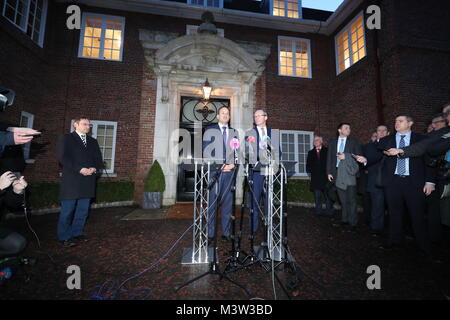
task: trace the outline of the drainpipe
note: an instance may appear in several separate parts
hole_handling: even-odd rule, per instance
[[[376,98],[377,106],[376,104],[377,116],[378,124],[385,124],[384,112],[383,111],[384,107],[382,97],[382,86],[381,75],[379,55],[379,51],[378,30],[374,28],[373,33],[373,42],[374,60],[375,74],[376,94]],[[375,0],[375,4],[380,7],[380,0]]]

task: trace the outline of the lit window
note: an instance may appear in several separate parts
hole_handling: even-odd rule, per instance
[[[351,22],[337,35],[335,39],[336,53],[336,64],[337,74],[338,74],[345,70],[366,56],[365,39],[363,17],[362,13]]]
[[[301,0],[272,0],[271,5],[272,7],[271,11],[273,16],[278,16],[299,19],[297,18],[301,18],[301,8],[302,8],[301,4]]]
[[[122,59],[125,21],[124,17],[108,16],[89,13],[85,13],[83,16],[82,28],[80,35],[79,57],[98,59],[121,61]]]
[[[33,128],[34,119],[34,115],[24,111],[22,111],[19,125],[20,127]],[[24,160],[29,160],[30,158],[30,153],[31,141],[23,145],[23,150]]]
[[[312,149],[313,145],[313,132],[307,131],[302,131],[280,130],[281,140],[282,160],[287,161],[296,162],[295,167],[295,176],[307,176],[306,169],[306,163],[308,151]]]
[[[203,6],[204,7],[223,8],[223,0],[188,0],[188,4],[195,5]]]
[[[311,63],[310,44],[310,40],[308,39],[285,37],[278,37],[279,63],[279,75],[287,76],[311,78]]]
[[[43,45],[45,26],[46,17],[48,4],[48,0],[5,0],[3,8],[3,16],[12,23],[24,32],[37,44],[42,47]]]
[[[198,26],[194,25],[186,25],[186,35],[190,35],[198,33],[197,32]],[[224,37],[224,29],[220,28],[217,28],[218,35],[222,37]]]
[[[92,127],[89,133],[93,138],[97,139],[100,149],[105,167],[104,172],[110,173],[114,173],[115,151],[116,142],[117,126],[117,122],[106,121],[90,120]],[[74,130],[73,125],[74,120],[72,120],[71,127],[71,132],[75,131]]]

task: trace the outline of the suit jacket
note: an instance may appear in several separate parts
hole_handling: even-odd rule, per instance
[[[450,138],[446,138],[446,136],[450,131],[450,126],[448,126],[443,128],[436,131],[433,131],[427,134],[426,137],[419,142],[411,145],[407,147],[403,148],[404,152],[403,157],[414,157],[421,156],[428,152],[431,156],[435,157],[440,155],[445,154],[450,147]]]
[[[202,142],[203,156],[205,158],[212,158],[216,159],[218,163],[222,163],[224,161],[228,164],[233,164],[235,160],[235,154],[234,150],[230,146],[230,141],[234,138],[239,139],[239,132],[230,126],[228,127],[227,142],[224,146],[223,139],[223,134],[219,124],[214,124],[207,127],[203,135],[203,144]],[[204,151],[211,151],[211,154],[206,155]],[[219,143],[216,144],[216,139],[219,139]],[[222,152],[219,151],[218,148],[222,148]]]
[[[337,148],[338,139],[334,139],[330,141],[328,146],[327,163],[327,174],[331,174],[335,179],[337,171],[336,164],[337,159],[336,154],[337,154],[338,146]],[[362,150],[360,145],[358,141],[351,137],[347,137],[347,139],[344,150],[344,153],[356,154],[357,155],[362,155]]]
[[[377,176],[379,172],[381,164],[380,151],[378,148],[379,142],[375,141],[367,144],[363,146],[363,152],[364,156],[368,161],[366,167],[368,172],[367,177],[367,191],[372,192],[376,190],[377,186],[376,179],[377,181]]]
[[[320,159],[317,158],[317,153],[315,147],[308,152],[306,164],[306,172],[311,174],[310,190],[324,190],[327,182],[327,173],[326,169],[327,159],[327,154],[328,148],[323,146],[321,147],[320,154]]]
[[[245,155],[250,164],[254,164],[262,159],[259,158],[268,158],[261,152],[266,152],[259,148],[259,146],[261,139],[259,132],[256,127],[255,127],[245,132]],[[282,155],[280,141],[279,142],[280,136],[275,137],[271,136],[273,135],[272,128],[266,127],[267,131],[267,135],[271,140],[269,144],[270,146],[272,158],[278,161],[281,161],[281,157]],[[252,137],[256,140],[254,142],[250,142],[248,138]]]
[[[103,167],[102,155],[97,140],[86,134],[87,146],[86,148],[81,139],[77,133],[74,131],[71,133],[61,136],[58,143],[57,152],[58,160],[62,167],[62,172],[60,190],[60,200],[74,200],[82,198],[91,198],[95,197],[96,178],[96,174],[89,176],[84,176],[79,172],[83,168],[88,168],[93,167],[97,169],[97,174],[100,174],[100,171]]]
[[[382,152],[382,150],[386,150],[392,148],[396,148],[396,134],[392,134],[379,140],[378,155],[376,158],[372,158],[371,161],[375,161],[384,157],[385,157],[383,167],[381,171],[382,177],[382,182],[383,186],[388,186],[394,177],[398,158],[394,156],[386,156]],[[426,157],[422,155],[421,157],[409,158],[409,172],[412,184],[417,187],[423,188],[426,182],[435,182],[435,170],[427,166]],[[412,131],[410,145],[412,145],[424,139],[426,136],[413,132]]]

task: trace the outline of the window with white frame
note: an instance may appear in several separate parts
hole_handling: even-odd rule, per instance
[[[296,18],[294,19],[302,18],[302,9],[301,0],[271,0],[271,12],[273,16],[278,16],[290,18]]]
[[[45,26],[48,4],[48,0],[4,0],[3,10],[2,13],[4,17],[24,32],[37,44],[42,47],[44,39]]]
[[[34,119],[34,115],[30,113],[23,111],[22,111],[19,125],[20,127],[33,128]],[[30,159],[30,155],[31,141],[23,145],[23,150],[24,160],[28,160]]]
[[[189,35],[196,34],[199,26],[193,25],[186,25],[186,35]],[[224,37],[224,29],[220,28],[217,28],[218,35],[221,35],[219,36]]]
[[[110,173],[114,173],[115,153],[116,144],[117,126],[117,122],[106,121],[90,120],[91,125],[91,129],[89,133],[93,138],[97,139],[100,149],[105,167],[104,172]],[[74,121],[75,120],[72,120],[71,125],[71,132],[75,131],[73,125]]]
[[[364,26],[363,18],[363,14],[361,13],[351,21],[341,32],[336,35],[335,40],[336,62],[336,68],[337,74],[339,74],[366,56],[366,50]]]
[[[313,132],[307,131],[302,131],[280,130],[281,138],[282,161],[295,161],[295,176],[307,176],[306,169],[306,162],[308,151],[312,149],[313,145]]]
[[[279,74],[279,75],[286,76],[312,78],[311,65],[311,59],[310,40],[308,39],[288,37],[279,36],[278,39]]]
[[[188,4],[201,6],[206,7],[223,8],[223,0],[188,0]]]
[[[83,13],[82,26],[80,34],[80,39],[78,55],[79,57],[95,59],[122,61],[124,37],[125,19],[124,17],[112,16],[90,13]]]

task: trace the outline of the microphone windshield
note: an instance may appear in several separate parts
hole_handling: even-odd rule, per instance
[[[234,139],[231,139],[230,143],[230,147],[234,150],[236,150],[240,147],[240,143],[238,139],[236,138],[232,138]]]

